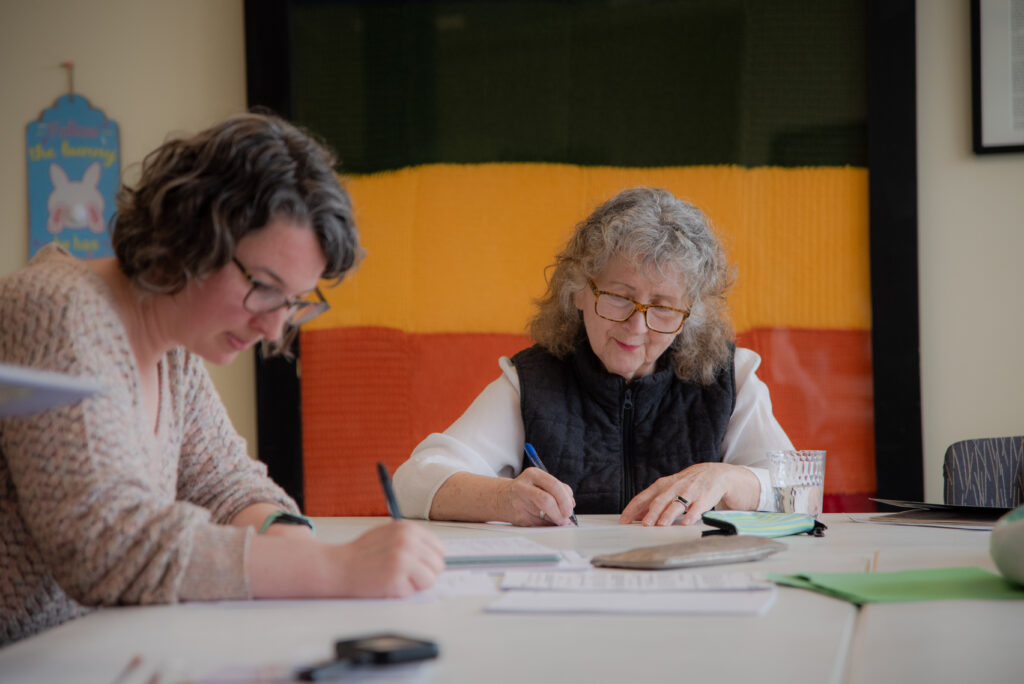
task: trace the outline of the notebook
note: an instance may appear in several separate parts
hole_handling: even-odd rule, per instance
[[[1011,509],[992,507],[967,506],[887,499],[872,498],[879,503],[904,509],[897,512],[869,515],[849,516],[856,521],[888,524],[969,529],[984,531],[991,530],[996,520]]]
[[[494,566],[557,565],[562,559],[562,553],[522,536],[491,537],[448,539],[444,540],[446,568],[462,568]]]
[[[980,517],[990,517],[994,520],[1011,510],[1010,508],[979,506],[969,506],[923,502],[875,498],[870,499],[882,504],[900,508],[933,511],[938,511],[949,514]]]

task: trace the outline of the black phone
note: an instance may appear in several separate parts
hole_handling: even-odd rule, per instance
[[[393,633],[382,633],[346,640],[340,640],[335,643],[335,652],[338,659],[360,664],[394,664],[436,658],[439,653],[438,645],[432,641],[413,638]]]
[[[301,669],[296,674],[301,681],[319,681],[337,679],[354,667],[365,665],[383,665],[405,663],[436,658],[439,653],[438,645],[431,641],[413,638],[392,633],[381,633],[335,642],[336,659]]]

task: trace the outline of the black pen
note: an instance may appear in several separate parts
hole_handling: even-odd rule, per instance
[[[546,473],[549,472],[540,459],[534,447],[529,442],[525,442],[524,449],[528,459],[533,466]],[[578,520],[574,512],[572,512],[569,517],[571,522],[578,527],[579,525]]]
[[[388,510],[391,517],[395,520],[402,520],[403,516],[398,505],[387,468],[383,462],[378,462],[377,466],[379,476],[386,500]]]

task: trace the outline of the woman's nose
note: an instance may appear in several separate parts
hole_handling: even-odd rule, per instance
[[[286,306],[279,309],[269,312],[254,315],[253,320],[253,328],[259,332],[265,340],[272,341],[280,339],[282,335],[291,311],[289,307]]]
[[[633,313],[624,323],[632,333],[643,333],[646,329],[646,322],[644,313],[635,309]]]

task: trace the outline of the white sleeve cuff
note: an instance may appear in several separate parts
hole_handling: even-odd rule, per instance
[[[757,510],[764,511],[774,511],[776,508],[774,498],[774,494],[771,485],[769,471],[764,468],[760,468],[744,466],[749,470],[758,478],[760,485],[760,495]]]

